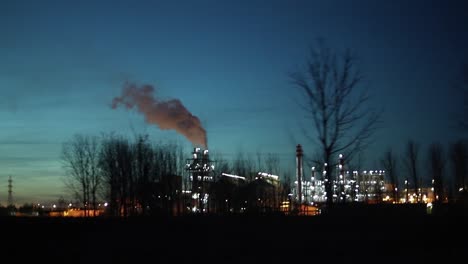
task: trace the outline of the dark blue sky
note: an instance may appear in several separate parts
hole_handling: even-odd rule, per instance
[[[141,114],[121,108],[114,110],[109,107],[112,99],[120,94],[124,80],[154,85],[160,98],[177,98],[195,115],[199,117],[207,131],[209,149],[229,157],[240,151],[279,154],[286,169],[293,170],[295,144],[302,143],[307,154],[315,149],[301,137],[300,126],[312,126],[295,102],[299,93],[289,84],[288,74],[304,63],[310,45],[316,38],[323,37],[332,48],[352,48],[360,57],[360,68],[366,77],[363,84],[374,95],[371,106],[384,107],[383,123],[366,155],[365,166],[377,166],[377,158],[390,146],[399,153],[409,138],[417,140],[424,147],[435,140],[446,144],[462,136],[453,126],[453,115],[459,112],[459,96],[450,88],[461,62],[468,59],[468,7],[460,1],[174,1],[7,1],[0,2],[0,121],[0,204],[6,204],[8,175],[14,179],[14,195],[17,203],[53,200],[66,193],[62,181],[64,173],[60,160],[61,144],[77,133],[98,135],[102,132],[114,131],[122,134],[147,133],[155,140],[176,140],[190,148],[190,142],[174,131],[160,130],[154,125],[146,124]]]

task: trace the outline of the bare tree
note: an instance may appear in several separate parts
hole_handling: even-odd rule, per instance
[[[272,153],[268,153],[265,158],[265,166],[266,168],[268,173],[274,174],[278,175],[280,172],[280,160],[278,154]]]
[[[462,104],[463,109],[461,112],[462,114],[458,117],[460,126],[464,131],[468,131],[468,63],[464,63],[466,64],[462,64],[460,73],[457,80],[455,85],[457,90],[460,90],[462,94],[461,95],[463,102],[463,106]]]
[[[85,215],[89,216],[89,207],[91,204],[94,216],[97,208],[97,199],[98,189],[101,184],[102,178],[99,172],[99,145],[97,137],[80,135],[75,135],[71,140],[63,144],[62,151],[62,161],[67,172],[65,182],[66,185],[79,201],[83,202],[83,207],[85,211]]]
[[[455,176],[455,183],[456,189],[460,192],[468,192],[468,182],[467,178],[468,170],[468,147],[465,141],[459,140],[451,145],[450,152],[450,157],[452,164],[453,172]]]
[[[432,178],[432,183],[435,201],[440,203],[443,199],[444,195],[444,187],[443,174],[445,162],[444,157],[442,144],[438,143],[432,143],[429,148],[428,156],[428,160],[430,164],[430,171]]]
[[[419,150],[419,144],[412,140],[408,140],[406,145],[406,149],[404,159],[404,163],[406,167],[408,175],[410,175],[412,184],[417,197],[417,201],[419,201],[419,176],[418,172],[419,172],[418,168]],[[409,191],[408,187],[409,187],[410,182],[406,176],[405,180],[405,184],[406,192],[407,194]],[[406,197],[406,201],[408,201],[408,197]]]
[[[219,152],[214,152],[211,156],[215,162],[215,169],[214,167],[215,174],[219,176],[222,173],[231,173],[231,167],[228,160],[224,159],[223,154]]]
[[[256,154],[257,169],[258,171],[262,171],[264,170],[264,166],[262,157],[262,153],[259,151],[257,151]]]
[[[385,170],[385,175],[387,175],[387,177],[392,187],[392,192],[393,200],[397,203],[399,199],[398,194],[398,187],[397,166],[397,159],[391,149],[388,149],[384,154],[383,159],[382,157],[381,163]]]
[[[327,163],[325,185],[327,196],[327,204],[332,205],[332,182],[330,169],[335,167],[331,159],[344,151],[348,160],[357,152],[367,145],[371,136],[375,130],[380,119],[381,113],[370,109],[367,104],[370,98],[365,90],[360,89],[363,78],[361,73],[356,67],[356,58],[348,48],[342,55],[324,46],[323,42],[319,42],[316,48],[312,48],[310,56],[306,62],[306,69],[290,74],[293,85],[303,93],[305,101],[302,105],[316,131],[305,130],[305,136],[315,143],[319,144],[321,151],[321,160],[314,162],[320,164]]]
[[[177,168],[179,160],[180,150],[179,151],[180,146],[176,143],[171,143],[169,144],[160,144],[154,146],[155,159],[154,174],[157,185],[157,192],[159,199],[159,203],[164,211],[170,215],[174,215],[174,209],[177,209],[177,202],[181,202],[178,198],[179,194],[182,190],[182,175],[177,175],[177,173],[182,171]]]
[[[136,201],[135,203],[141,208],[142,214],[147,214],[147,208],[150,206],[152,198],[152,184],[154,181],[154,152],[147,136],[139,135],[135,140],[137,141],[133,144],[133,148],[134,158],[133,167],[135,180],[134,197]]]
[[[109,197],[111,214],[115,216],[128,216],[129,210],[133,210],[131,206],[133,197],[132,196],[133,181],[132,172],[133,153],[131,144],[124,138],[111,135],[104,138],[102,144],[101,152],[99,156],[99,163],[102,174],[104,178],[105,186],[105,192]]]
[[[255,163],[251,154],[247,154],[247,156],[242,150],[238,151],[235,158],[232,163],[232,169],[235,174],[246,177],[246,179],[250,180],[254,177],[251,176],[255,166]]]

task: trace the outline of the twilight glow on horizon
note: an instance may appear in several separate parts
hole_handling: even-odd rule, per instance
[[[193,143],[207,145],[211,153],[218,153],[229,159],[239,153],[276,153],[281,158],[282,168],[294,174],[295,145],[303,144],[305,154],[312,155],[316,149],[304,136],[301,128],[315,129],[297,102],[299,94],[288,78],[288,74],[304,65],[310,46],[318,38],[324,38],[328,45],[338,50],[351,49],[359,56],[359,67],[365,78],[362,84],[372,93],[371,107],[383,108],[382,124],[372,138],[372,144],[364,153],[364,167],[379,169],[379,159],[389,146],[400,154],[407,139],[415,139],[424,148],[432,142],[449,143],[467,136],[454,127],[463,101],[452,86],[462,62],[468,62],[468,5],[462,1],[373,1],[369,0],[347,1],[266,0],[242,1],[51,1],[8,0],[0,2],[0,121],[0,205],[6,205],[8,177],[13,179],[13,196],[16,204],[56,201],[61,197],[70,198],[63,181],[65,171],[60,157],[62,145],[76,134],[99,135],[112,132],[130,137],[135,134],[148,134],[153,141],[176,141],[186,147],[188,157]],[[179,110],[177,116],[190,116],[191,123],[181,128],[163,113],[175,107]],[[146,97],[130,89],[129,83],[141,87],[147,85]],[[147,98],[151,98],[159,104],[145,105]],[[153,116],[148,114],[150,110],[160,114]]]

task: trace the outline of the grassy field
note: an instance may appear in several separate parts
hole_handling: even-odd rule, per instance
[[[442,209],[436,214],[427,215],[421,207],[382,208],[368,207],[340,208],[319,216],[254,215],[161,217],[120,219],[114,218],[59,218],[37,217],[0,217],[1,236],[4,243],[1,250],[3,256],[26,262],[38,261],[68,263],[191,263],[215,262],[220,263],[242,263],[246,261],[284,263],[313,263],[317,260],[354,263],[370,262],[375,263],[404,262],[421,263],[423,261],[439,259],[445,263],[450,263],[461,258],[463,264],[467,259],[468,239],[466,211]]]

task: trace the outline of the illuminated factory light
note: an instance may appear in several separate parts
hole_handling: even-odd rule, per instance
[[[271,179],[278,180],[279,177],[277,175],[273,175],[265,172],[259,172],[258,175],[262,177],[273,178]]]
[[[236,175],[229,174],[225,173],[222,173],[222,177],[223,176],[234,178],[245,180],[245,177],[240,176]]]

